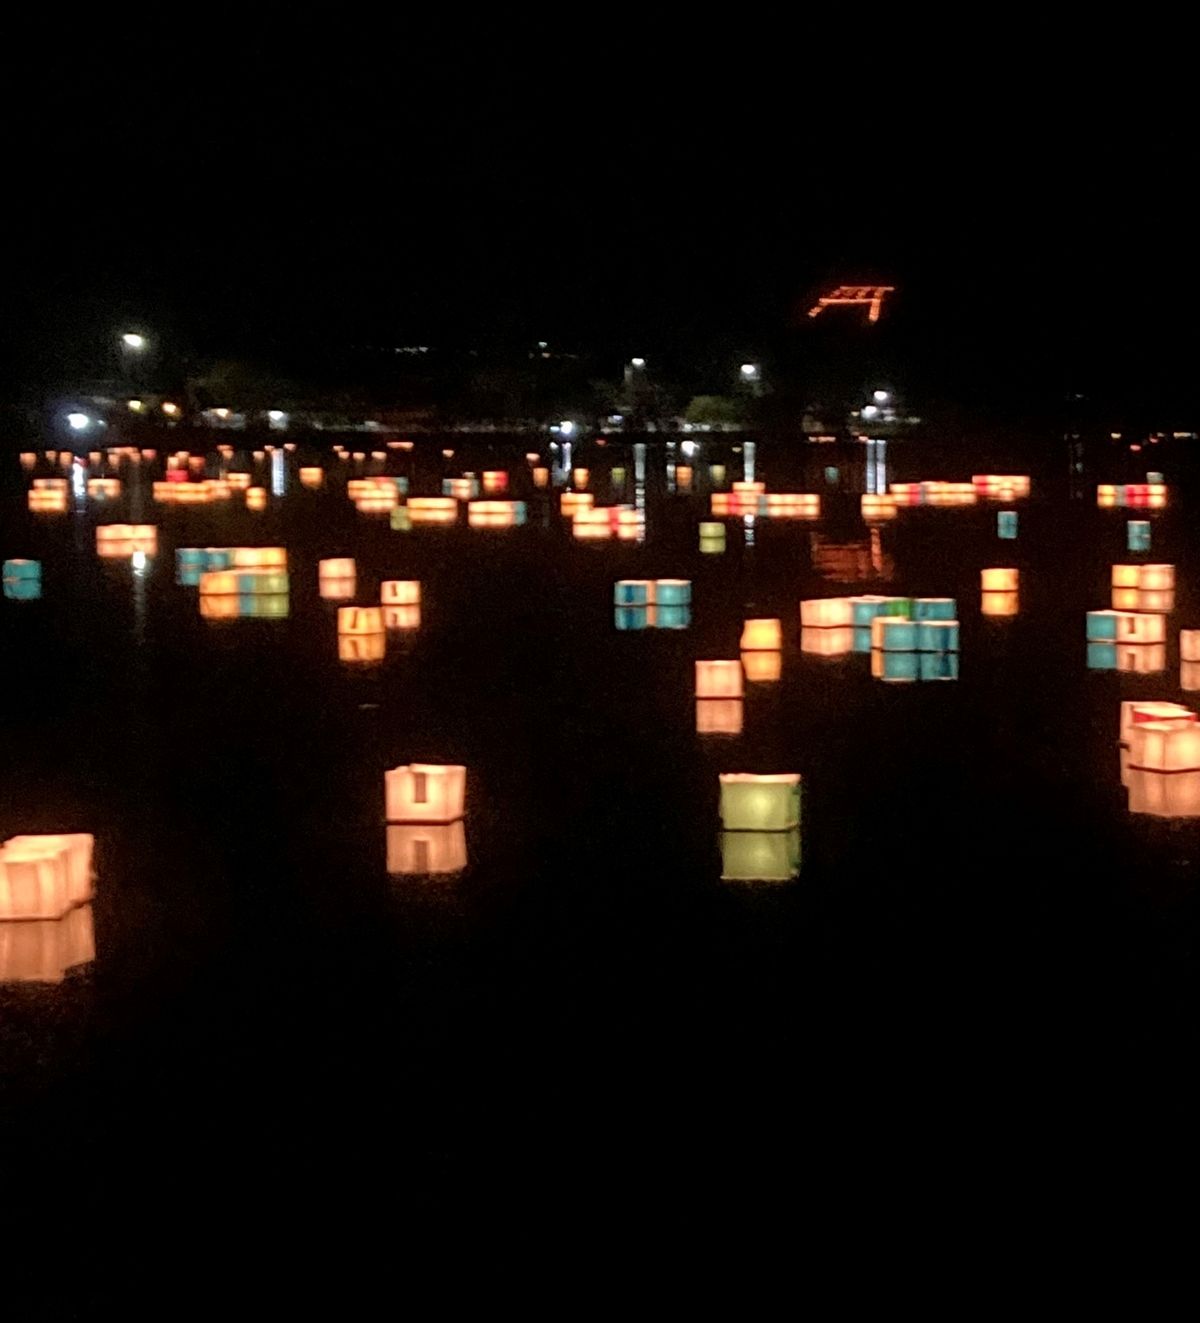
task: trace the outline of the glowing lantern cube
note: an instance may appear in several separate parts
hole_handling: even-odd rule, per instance
[[[463,871],[468,864],[464,822],[458,821],[441,824],[391,824],[386,827],[387,873],[393,876],[436,876],[453,874]]]
[[[752,619],[745,621],[741,637],[740,645],[742,652],[762,650],[778,652],[782,645],[782,632],[780,619]]]
[[[852,652],[854,647],[854,630],[849,627],[828,627],[820,628],[802,627],[801,632],[801,653],[828,657],[843,656]]]
[[[686,606],[691,604],[691,581],[679,579],[657,579],[655,583],[655,601],[660,606]]]
[[[693,469],[688,465],[681,464],[676,466],[675,475],[676,484],[679,490],[686,491],[691,489],[693,481]]]
[[[443,526],[456,524],[458,516],[458,502],[452,498],[438,497],[411,497],[406,504],[412,525],[439,525]]]
[[[916,641],[918,650],[922,652],[957,652],[959,648],[959,626],[957,621],[949,620],[923,620],[916,623]]]
[[[543,489],[548,487],[549,483],[550,473],[549,469],[543,466],[535,466],[531,471],[532,478],[535,488]]]
[[[22,601],[39,600],[42,592],[41,563],[35,560],[17,559],[5,560],[3,567],[3,592],[6,599]]]
[[[709,466],[709,475],[711,483],[715,486],[722,486],[726,480],[726,466],[721,464],[714,464]]]
[[[999,591],[1012,592],[1019,591],[1019,571],[1014,568],[989,568],[981,570],[981,586],[983,591]]]
[[[363,635],[380,634],[384,633],[383,613],[381,607],[370,607],[350,606],[338,608],[338,634],[343,635]]]
[[[452,497],[459,501],[470,501],[478,495],[479,485],[475,477],[469,476],[442,479],[442,496]]]
[[[13,837],[0,848],[0,920],[58,920],[74,907],[88,901],[93,895],[92,854],[94,839],[90,834],[77,833],[62,835],[29,835]]]
[[[1193,721],[1150,721],[1134,722],[1130,736],[1130,767],[1165,772],[1200,771],[1200,723]]]
[[[60,983],[69,971],[92,962],[96,958],[91,905],[85,904],[72,908],[62,919],[0,923],[0,983]]]
[[[27,505],[30,512],[39,513],[65,513],[67,509],[67,491],[63,490],[34,488],[29,491],[27,497]]]
[[[261,510],[266,508],[266,490],[261,487],[251,487],[246,490],[246,507],[251,510]]]
[[[594,499],[592,493],[567,491],[560,494],[560,510],[563,517],[572,518],[583,511],[591,511]]]
[[[723,554],[726,548],[726,530],[723,522],[709,521],[699,523],[699,550],[705,554]]]
[[[1128,773],[1129,809],[1131,813],[1170,819],[1192,819],[1200,817],[1200,772],[1166,772],[1131,767]]]
[[[229,565],[233,568],[244,569],[286,569],[288,562],[286,548],[280,547],[236,547],[229,549],[230,557]],[[353,561],[350,561],[351,570],[353,574]]]
[[[866,522],[879,522],[895,518],[897,513],[897,505],[895,497],[885,494],[866,493],[860,497],[861,514]]]
[[[873,650],[911,652],[917,649],[917,624],[903,617],[878,616],[873,619],[871,627],[871,642]]]
[[[997,512],[997,533],[999,538],[1003,540],[1015,540],[1018,535],[1018,512],[1003,510]]]
[[[311,490],[319,489],[323,486],[325,474],[321,467],[311,466],[299,468],[299,479],[301,486]]]
[[[981,596],[981,612],[984,616],[993,617],[1012,617],[1017,615],[1019,610],[1019,593],[1015,591],[984,591]]]
[[[697,698],[696,703],[696,733],[704,734],[738,735],[742,733],[744,704],[741,698]]]
[[[760,650],[742,651],[741,660],[747,682],[761,683],[776,682],[780,680],[782,671],[781,653],[777,651]]]
[[[1185,691],[1192,692],[1200,691],[1200,661],[1191,661],[1185,660],[1181,664],[1180,688]]]
[[[460,765],[412,764],[385,771],[386,818],[388,822],[427,823],[448,823],[462,818],[464,813],[466,768]]]
[[[788,831],[726,831],[721,833],[722,881],[786,882],[799,875],[801,860],[801,844],[799,828]]]
[[[421,585],[419,581],[383,581],[381,585],[381,602],[383,606],[419,606],[421,601]]]
[[[411,527],[411,518],[407,507],[396,506],[392,509],[389,516],[390,528],[394,531],[408,531]]]
[[[740,661],[716,660],[696,660],[695,665],[695,695],[700,699],[743,698],[743,669]]]
[[[1126,700],[1121,703],[1119,737],[1121,743],[1129,744],[1135,726],[1146,723],[1193,724],[1199,720],[1197,713],[1183,705],[1171,702],[1136,700]]]
[[[1161,616],[1147,613],[1108,610],[1088,612],[1086,621],[1087,639],[1095,642],[1146,643],[1157,644],[1165,641],[1165,623]]]
[[[614,604],[625,606],[646,606],[655,603],[655,580],[619,580],[614,585]]]
[[[1151,526],[1148,521],[1140,520],[1129,520],[1126,525],[1127,535],[1127,549],[1131,551],[1148,551],[1151,546]]]
[[[335,600],[344,596],[353,596],[356,577],[355,561],[351,558],[332,558],[319,561],[318,566],[320,597]],[[345,592],[348,584],[349,591]]]
[[[803,599],[800,604],[800,620],[802,628],[818,629],[851,626],[854,622],[854,610],[849,598]]]
[[[760,775],[744,773],[720,773],[720,815],[725,831],[784,832],[799,826],[800,818],[801,777],[797,774]]]
[[[909,683],[916,682],[920,675],[920,656],[934,654],[919,654],[915,652],[887,650],[879,648],[871,648],[871,672],[873,677],[889,683]]]
[[[509,528],[523,525],[526,520],[526,507],[524,502],[514,501],[473,501],[468,506],[468,526],[474,528]]]
[[[116,499],[121,493],[121,483],[119,479],[98,477],[88,479],[86,490],[89,498],[99,500]]]
[[[1200,662],[1200,629],[1185,629],[1180,631],[1180,651],[1181,659],[1185,662]]]
[[[654,627],[656,623],[656,610],[654,606],[614,606],[614,625],[618,631],[638,631]]]
[[[384,606],[383,611],[384,626],[386,630],[412,630],[420,627],[420,605],[407,605],[405,606]]]
[[[913,619],[920,621],[954,621],[957,617],[956,599],[948,598],[916,598],[913,602]]]
[[[590,471],[585,467],[576,467],[573,471],[572,476],[574,485],[577,490],[581,491],[587,488],[590,478]]]
[[[377,633],[365,634],[338,634],[337,649],[339,660],[346,663],[375,663],[383,660],[386,653],[386,634],[382,631]]]

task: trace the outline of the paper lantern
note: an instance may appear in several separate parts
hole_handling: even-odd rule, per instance
[[[1175,594],[1173,589],[1138,589],[1137,594],[1137,600],[1136,609],[1141,612],[1164,614],[1170,614],[1175,609]]]
[[[981,612],[984,616],[993,617],[1011,617],[1018,615],[1019,605],[1019,593],[1014,591],[984,591],[981,596]]]
[[[740,646],[743,652],[759,650],[779,651],[782,645],[782,633],[780,619],[753,619],[745,621],[741,637]]]
[[[1139,609],[1140,597],[1139,589],[1133,588],[1119,588],[1113,587],[1111,594],[1111,606],[1113,610],[1122,611],[1135,611]]]
[[[878,616],[873,619],[871,627],[872,632],[871,637],[872,649],[881,649],[887,651],[915,651],[917,646],[917,628],[915,623],[903,617]]]
[[[10,559],[4,561],[2,574],[5,597],[11,600],[36,600],[40,598],[42,571],[40,561],[25,559]]]
[[[924,652],[957,652],[959,648],[959,626],[957,621],[947,620],[923,620],[916,623],[916,642],[918,650]]]
[[[684,604],[659,604],[653,608],[654,614],[654,619],[651,623],[660,629],[676,630],[689,628],[691,621],[691,606]]]
[[[801,861],[800,829],[794,828],[788,831],[725,831],[721,833],[722,881],[741,881],[784,882],[795,878],[799,873]]]
[[[19,459],[21,466],[27,470],[31,470],[36,466],[37,460],[37,456],[35,452],[21,452]]]
[[[923,504],[924,496],[921,483],[891,483],[888,490],[898,506],[912,507]]]
[[[286,596],[289,592],[289,577],[286,571],[267,569],[208,571],[201,575],[199,584],[201,595],[220,595],[225,594]]]
[[[420,627],[420,605],[404,605],[402,606],[384,606],[383,611],[383,617],[385,630],[412,630]]]
[[[412,525],[451,525],[457,523],[458,513],[458,502],[452,498],[438,497],[413,497],[408,500],[407,507]]]
[[[1011,568],[989,568],[981,570],[981,586],[983,591],[1006,591],[1010,592],[1019,590],[1019,573],[1017,569]]]
[[[337,580],[342,581],[355,578],[356,573],[356,566],[353,558],[331,558],[318,561],[318,574],[319,580]]]
[[[656,622],[656,608],[652,606],[614,606],[614,625],[620,631],[638,631],[653,627]]]
[[[97,500],[117,499],[121,491],[121,484],[120,479],[97,477],[88,479],[86,488],[88,497]]]
[[[737,735],[742,734],[744,707],[743,699],[737,698],[697,698],[696,703],[696,733],[701,734],[714,734]]]
[[[460,501],[469,501],[478,495],[479,485],[476,479],[472,476],[442,479],[442,494]]]
[[[576,489],[580,491],[586,489],[589,483],[590,475],[590,471],[585,467],[576,467],[573,471],[572,475],[573,483]]]
[[[777,651],[752,650],[742,652],[741,661],[747,682],[757,683],[776,682],[780,680],[782,671],[781,653]]]
[[[152,555],[157,554],[157,527],[150,525],[115,524],[111,525],[98,525],[96,529],[96,546],[98,555],[107,558],[128,558],[136,552]]]
[[[723,522],[709,521],[699,523],[699,550],[705,554],[723,554],[726,548],[726,530]]]
[[[583,511],[591,511],[594,499],[592,493],[567,491],[560,494],[560,510],[563,517],[571,518]]]
[[[950,681],[959,679],[959,655],[957,651],[924,651],[918,654],[918,676],[921,681]]]
[[[548,468],[541,466],[536,466],[531,471],[533,482],[535,487],[541,489],[548,487],[549,483],[550,473]]]
[[[246,507],[251,510],[261,510],[266,508],[266,490],[261,487],[252,487],[246,490]]]
[[[0,849],[0,921],[59,919],[74,907],[91,899],[93,892],[92,854],[94,839],[90,834],[77,833],[60,835],[24,835],[11,838]]]
[[[0,983],[60,983],[69,971],[90,963],[96,958],[91,904],[83,904],[72,909],[60,919],[0,923]]]
[[[617,506],[615,510],[615,527],[616,535],[619,540],[634,541],[639,540],[643,537],[644,523],[642,512],[632,507],[626,506]]]
[[[711,483],[715,486],[722,486],[726,480],[726,466],[721,464],[709,465],[709,475]]]
[[[655,583],[655,595],[654,599],[659,606],[679,606],[690,605],[691,601],[692,589],[691,581],[679,579],[657,579]]]
[[[1003,510],[997,513],[997,533],[999,538],[1005,540],[1015,540],[1018,535],[1018,512]]]
[[[914,620],[937,621],[954,621],[957,617],[957,611],[956,600],[952,598],[915,598],[913,602],[913,616]]]
[[[1138,571],[1137,587],[1143,591],[1156,591],[1173,590],[1175,586],[1175,569],[1173,564],[1147,564],[1136,567]]]
[[[1129,806],[1130,813],[1170,819],[1192,819],[1200,817],[1200,772],[1164,772],[1131,767],[1128,774]]]
[[[730,493],[715,492],[710,495],[710,513],[714,516],[731,516],[738,514],[738,508],[736,500]]]
[[[820,498],[819,494],[801,493],[771,493],[760,499],[756,510],[770,517],[781,518],[805,518],[814,519],[820,517]],[[743,503],[742,513],[755,513],[754,509],[747,509]]]
[[[384,659],[386,652],[386,634],[382,631],[371,634],[338,634],[337,649],[339,660],[346,663],[377,663]]]
[[[655,602],[655,580],[619,580],[614,585],[614,605],[645,606]]]
[[[1180,651],[1181,659],[1186,662],[1200,662],[1200,629],[1182,629],[1180,633]]]
[[[338,633],[342,635],[365,635],[382,633],[384,629],[382,607],[347,606],[338,608]]]
[[[389,514],[390,526],[393,531],[408,531],[411,526],[411,519],[407,507],[394,507]]]
[[[681,464],[676,466],[675,475],[676,484],[679,490],[684,491],[691,489],[693,480],[693,470],[690,466]]]
[[[299,479],[301,486],[310,489],[318,489],[323,486],[325,474],[321,467],[308,466],[299,468]]]
[[[698,699],[742,698],[743,694],[743,669],[740,661],[716,660],[696,660],[695,665],[695,694]]]
[[[803,627],[801,631],[801,653],[827,657],[842,656],[853,652],[854,640],[854,630],[849,627],[827,627],[823,628]]]
[[[849,598],[803,599],[800,604],[800,620],[802,628],[825,628],[850,626],[854,621],[854,611]]]
[[[1131,739],[1133,730],[1136,725],[1154,722],[1172,724],[1195,724],[1199,719],[1197,713],[1183,705],[1170,702],[1138,700],[1124,700],[1120,707],[1119,741],[1127,744]]]
[[[67,494],[65,490],[33,488],[27,493],[27,505],[30,512],[39,513],[65,513],[67,509]]]
[[[508,471],[484,471],[482,475],[483,492],[495,494],[507,491],[509,479]]]
[[[1146,505],[1150,508],[1157,509],[1165,508],[1167,501],[1167,486],[1160,484],[1148,484]]]
[[[468,864],[464,822],[458,821],[441,824],[389,824],[386,829],[387,871],[391,876],[436,876],[453,874],[463,871]]]
[[[244,490],[249,488],[252,484],[252,475],[248,473],[238,472],[232,472],[227,474],[225,479],[229,486],[236,490]]]
[[[288,564],[286,547],[236,547],[229,549],[229,567],[241,569],[286,569]],[[350,568],[349,573],[354,574],[354,564],[352,560],[345,562],[320,562],[320,565],[333,564],[348,564]],[[318,572],[323,575],[323,571]]]
[[[796,774],[759,775],[744,773],[720,773],[720,815],[725,831],[768,831],[785,832],[800,825],[801,777]]]
[[[897,513],[897,503],[892,495],[867,493],[860,496],[861,516],[868,522],[878,522],[895,518]]]
[[[448,823],[463,817],[464,811],[466,768],[460,765],[412,764],[385,771],[386,818],[390,822],[427,823]]]
[[[596,509],[587,508],[575,510],[572,515],[572,525],[573,535],[580,540],[607,540],[611,538],[614,530],[610,506]]]
[[[1181,663],[1181,670],[1180,687],[1185,691],[1191,692],[1200,691],[1200,661],[1190,661],[1186,660]]]
[[[1093,670],[1112,670],[1120,672],[1142,674],[1157,674],[1165,669],[1166,653],[1164,644],[1089,641],[1087,647],[1087,667]]]
[[[468,526],[475,528],[509,528],[523,525],[526,520],[526,507],[524,502],[512,501],[473,501],[468,506]]]
[[[846,599],[851,605],[853,625],[858,626],[869,627],[876,616],[882,615],[911,618],[914,610],[913,600],[908,598],[874,595],[857,595]]]
[[[910,683],[918,680],[920,673],[920,656],[934,654],[920,654],[910,651],[892,651],[872,647],[871,652],[871,672],[873,677],[889,683]]]
[[[421,601],[421,585],[419,581],[383,581],[380,588],[382,606],[419,606]]]
[[[1102,642],[1113,641],[1123,643],[1161,643],[1165,641],[1165,623],[1161,616],[1148,613],[1109,610],[1088,612],[1086,622],[1088,640]]]
[[[1149,551],[1151,544],[1151,526],[1148,521],[1138,520],[1129,520],[1126,525],[1127,533],[1127,549],[1131,551]]]
[[[1166,772],[1200,771],[1200,723],[1193,721],[1144,721],[1134,723],[1130,733],[1130,767]]]

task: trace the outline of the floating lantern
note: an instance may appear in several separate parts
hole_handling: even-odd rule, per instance
[[[1185,629],[1180,631],[1180,649],[1181,659],[1185,662],[1200,662],[1200,629]]]
[[[1088,612],[1086,618],[1087,640],[1099,642],[1140,643],[1162,643],[1165,639],[1165,623],[1160,615],[1136,612],[1104,610]]]
[[[509,476],[507,471],[496,471],[484,471],[482,475],[482,484],[484,493],[497,494],[507,491]]]
[[[1111,593],[1111,609],[1122,611],[1134,611],[1138,610],[1140,598],[1139,592],[1136,588],[1114,587]]]
[[[246,507],[251,510],[261,510],[266,508],[266,490],[261,487],[252,487],[246,490]]]
[[[318,579],[331,579],[342,580],[355,577],[356,573],[356,566],[353,558],[333,558],[320,560],[318,564]]]
[[[286,569],[288,563],[286,547],[237,547],[228,549],[230,567],[241,569]],[[353,574],[353,561],[350,561],[351,570]],[[210,557],[215,553],[210,549],[209,553]]]
[[[1127,549],[1131,551],[1148,551],[1151,546],[1151,526],[1149,521],[1139,520],[1129,520],[1126,525],[1127,533]]]
[[[37,460],[37,456],[35,452],[22,452],[19,457],[20,465],[27,470],[33,470],[36,466]]]
[[[725,831],[785,832],[800,825],[800,776],[796,774],[759,775],[743,773],[720,773],[720,815]]]
[[[710,497],[710,513],[714,516],[728,517],[739,513],[737,500],[732,494],[723,492],[713,492]]]
[[[385,630],[412,630],[420,627],[420,605],[402,605],[400,606],[384,606],[383,611],[383,618]]]
[[[871,672],[873,677],[891,683],[910,683],[918,680],[920,673],[920,655],[927,655],[906,651],[891,651],[873,647],[871,651]]]
[[[386,827],[387,871],[391,876],[434,876],[454,874],[463,871],[468,865],[464,822],[458,821],[442,824],[391,824]]]
[[[895,518],[897,513],[897,504],[894,497],[887,494],[866,493],[861,496],[860,501],[862,517],[868,522],[878,522]]]
[[[458,513],[458,502],[452,498],[424,497],[414,497],[409,499],[407,507],[412,525],[451,525],[457,523]]]
[[[638,631],[654,627],[656,623],[656,607],[651,606],[614,606],[614,625],[618,631]]]
[[[743,699],[738,698],[697,698],[696,703],[696,733],[703,734],[741,735],[743,729],[744,709]]]
[[[696,660],[695,665],[695,692],[698,699],[742,698],[744,692],[743,683],[743,669],[740,661],[716,660]]]
[[[581,540],[606,540],[611,538],[614,530],[611,511],[611,507],[602,507],[598,509],[584,508],[575,510],[572,515],[572,530],[575,538]]]
[[[550,473],[549,469],[543,466],[535,466],[531,471],[533,482],[535,487],[541,489],[548,487],[549,483]]]
[[[759,683],[776,682],[780,680],[782,671],[781,653],[777,651],[761,650],[742,651],[741,661],[747,682]]]
[[[808,654],[827,657],[842,656],[854,651],[854,630],[849,627],[801,627],[801,652]]]
[[[375,663],[383,660],[386,653],[386,635],[381,629],[378,633],[366,634],[339,634],[337,641],[338,659],[347,663]]]
[[[1018,535],[1018,512],[1009,510],[1002,510],[997,512],[997,533],[999,538],[1003,540],[1015,540]]]
[[[643,535],[644,522],[641,511],[629,506],[617,506],[616,511],[616,535],[619,540],[640,540]]]
[[[1193,719],[1189,721],[1142,721],[1133,723],[1130,733],[1129,767],[1164,772],[1200,771],[1200,724]]]
[[[987,498],[1009,500],[1026,497],[1030,494],[1030,477],[1026,475],[973,475],[972,486],[978,495]]]
[[[358,635],[379,634],[384,632],[382,607],[347,606],[338,608],[338,633],[342,635]]]
[[[691,604],[692,590],[691,581],[680,579],[657,579],[655,583],[655,595],[654,599],[659,606],[683,606]]]
[[[1139,589],[1137,593],[1137,600],[1136,609],[1142,612],[1168,614],[1175,609],[1175,594],[1173,589],[1159,590],[1149,590]]]
[[[801,861],[801,845],[799,828],[786,831],[725,831],[721,833],[722,881],[736,881],[783,882],[795,878],[799,873]]]
[[[572,475],[574,488],[581,491],[587,488],[590,477],[590,471],[585,467],[576,467],[573,471]]]
[[[690,465],[676,465],[675,478],[676,484],[679,490],[683,491],[690,490],[692,486],[693,476],[693,470]]]
[[[957,652],[959,648],[959,626],[956,620],[921,620],[916,623],[916,641],[917,649],[922,652]]]
[[[468,475],[463,477],[442,479],[442,494],[460,501],[468,501],[476,497],[479,493],[479,484],[473,476]]]
[[[464,810],[466,768],[458,765],[412,764],[385,771],[386,818],[390,822],[427,823],[447,823],[463,818]]]
[[[3,592],[6,599],[13,600],[40,600],[42,588],[41,573],[41,563],[35,560],[19,559],[10,559],[3,562]]]
[[[252,484],[252,475],[248,473],[236,472],[227,473],[225,480],[231,488],[243,490],[248,489]]]
[[[917,627],[915,622],[903,617],[878,616],[873,619],[871,627],[871,639],[872,649],[909,652],[915,651],[917,646]]]
[[[615,605],[644,606],[655,603],[655,580],[620,580],[615,583],[613,600]]]
[[[1018,615],[1019,605],[1019,593],[1015,591],[984,591],[981,596],[981,612],[984,616],[995,617],[1011,617]]]
[[[981,585],[983,591],[1005,591],[1014,592],[1019,590],[1019,573],[1017,569],[1011,568],[989,568],[981,570]]]
[[[86,491],[89,498],[99,500],[115,499],[120,496],[121,488],[120,480],[115,478],[100,478],[87,479]]]
[[[112,525],[98,525],[96,529],[96,540],[97,554],[102,557],[113,558],[127,558],[138,552],[152,556],[157,554],[157,527],[152,525],[137,525],[116,524]]]
[[[802,628],[828,628],[849,626],[854,623],[854,609],[849,598],[827,598],[802,600],[800,604],[800,620]]]
[[[616,466],[611,469],[610,478],[611,489],[615,492],[623,489],[626,481],[626,469],[621,466]]]
[[[468,526],[475,528],[509,528],[523,525],[526,521],[526,504],[520,501],[473,501],[468,506]]]
[[[1087,667],[1093,670],[1114,670],[1120,672],[1142,674],[1156,674],[1165,670],[1166,652],[1164,644],[1127,643],[1123,642],[1089,641],[1087,647]]]
[[[924,495],[921,483],[891,483],[888,488],[897,506],[911,507],[921,505],[924,499]]]
[[[95,957],[94,935],[91,904],[83,904],[72,909],[61,919],[0,923],[0,983],[60,983],[69,971],[92,962]]]
[[[956,599],[948,598],[915,598],[913,602],[913,618],[917,620],[934,621],[954,621],[957,617]]]
[[[659,629],[685,629],[689,627],[691,622],[691,605],[679,604],[659,604],[654,609],[655,620],[653,622]]]
[[[27,493],[27,505],[30,512],[39,513],[66,513],[68,496],[65,489],[41,488],[35,487]]]
[[[560,494],[560,513],[565,517],[573,518],[578,513],[591,510],[593,505],[593,497],[591,493],[567,491]]]
[[[715,486],[722,486],[726,480],[726,466],[722,464],[709,465],[709,475],[711,483]]]
[[[299,479],[301,486],[310,489],[318,489],[323,486],[325,474],[321,467],[308,466],[299,468]]]
[[[921,681],[942,681],[957,680],[959,676],[959,655],[957,651],[923,651],[918,654],[918,676]]]
[[[740,646],[743,652],[761,650],[778,652],[782,645],[782,632],[780,619],[752,619],[745,621],[741,637]]]
[[[1181,663],[1181,671],[1180,686],[1184,691],[1193,692],[1200,690],[1200,661],[1190,661],[1186,660]]]
[[[88,901],[93,895],[92,854],[94,839],[90,834],[77,833],[60,835],[24,835],[11,838],[0,849],[0,920],[58,920],[74,907]]]
[[[699,550],[705,554],[723,554],[726,548],[726,529],[722,522],[701,522],[699,526]]]
[[[1200,720],[1197,713],[1183,705],[1171,702],[1138,700],[1125,700],[1120,706],[1119,743],[1130,744],[1135,726],[1146,723],[1195,724]]]
[[[419,581],[383,581],[381,585],[381,602],[383,606],[419,606],[421,601],[421,585]]]
[[[820,517],[820,498],[819,494],[803,493],[771,493],[760,499],[758,512],[774,518],[796,518],[815,519]],[[755,513],[743,506],[742,513]]]

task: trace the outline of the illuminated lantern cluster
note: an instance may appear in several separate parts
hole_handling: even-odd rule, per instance
[[[453,498],[458,501],[470,501],[479,495],[479,482],[473,475],[469,474],[464,476],[455,478],[445,478],[442,482],[442,495]]]
[[[1097,486],[1097,505],[1102,508],[1143,508],[1158,509],[1165,508],[1167,501],[1167,486],[1160,482],[1121,485],[1101,484]]]
[[[232,475],[230,480],[213,479],[196,482],[188,482],[185,473],[181,480],[156,481],[152,485],[153,498],[156,502],[175,505],[192,505],[207,504],[229,498],[233,489],[239,487],[245,490],[248,498],[251,489],[249,483],[233,483],[232,476],[249,478],[249,475]]]
[[[402,823],[388,824],[386,831],[388,874],[395,876],[433,876],[455,874],[467,867],[467,851],[464,822],[458,820],[442,824]]]
[[[407,490],[407,480],[399,477],[374,476],[350,479],[347,483],[347,494],[359,513],[370,514],[389,513],[399,504],[400,498]]]
[[[1115,610],[1166,613],[1173,611],[1175,606],[1175,574],[1173,565],[1157,564],[1140,565],[1113,565],[1112,570],[1112,605]]]
[[[318,586],[319,596],[325,600],[346,600],[353,597],[356,591],[356,570],[355,561],[351,558],[331,558],[318,561]]]
[[[92,854],[94,839],[90,834],[77,833],[58,835],[27,835],[10,838],[0,849],[0,922],[60,919],[73,908],[90,900],[93,894]]]
[[[801,602],[800,611],[802,632],[801,647],[803,652],[823,656],[840,656],[849,651],[865,654],[871,651],[871,625],[877,616],[912,618],[915,609],[913,598],[867,594],[837,598],[809,599]],[[821,639],[818,634],[828,630],[830,637]],[[850,647],[845,646],[847,641],[846,630],[850,631]]]
[[[724,523],[715,521],[709,522],[700,522],[699,529],[699,549],[702,554],[723,554],[726,548],[726,529]]]
[[[921,482],[922,504],[939,507],[973,505],[979,499],[973,483],[962,483],[938,481]]]
[[[801,778],[796,774],[759,775],[746,773],[721,773],[720,778],[720,815],[722,823],[722,876],[724,880],[751,881],[783,881],[798,875],[800,864]]]
[[[1093,670],[1112,670],[1143,674],[1158,673],[1166,667],[1165,622],[1162,615],[1114,610],[1088,612],[1086,617],[1087,667]]]
[[[922,483],[889,483],[889,492],[898,507],[914,507],[923,504]]]
[[[1031,482],[1029,475],[992,475],[972,475],[972,485],[980,498],[1009,501],[1029,497]]]
[[[96,552],[101,558],[127,559],[137,552],[152,556],[157,554],[157,527],[152,525],[115,524],[111,525],[98,525],[96,529]]]
[[[121,481],[116,478],[95,477],[87,480],[86,488],[87,496],[91,499],[102,501],[119,498],[121,491]]]
[[[482,485],[484,493],[493,494],[498,494],[508,491],[509,476],[506,471],[485,470],[482,475]],[[576,470],[577,474],[582,473],[584,479],[582,483],[577,482],[577,486],[586,486],[587,470]]]
[[[591,493],[567,491],[560,494],[560,512],[564,517],[573,519],[578,513],[591,510],[595,499]]]
[[[41,565],[39,561],[23,559],[10,559],[3,562],[3,594],[6,599],[18,601],[40,600],[42,592]]]
[[[446,526],[456,524],[458,517],[458,502],[454,498],[440,497],[413,497],[408,499],[407,506],[409,520],[413,526],[420,525]]]
[[[468,526],[474,528],[508,528],[525,525],[526,520],[526,505],[524,501],[502,500],[493,501],[474,501],[468,504]]]
[[[631,506],[621,505],[604,507],[588,507],[575,510],[572,516],[572,529],[575,539],[593,541],[615,539],[629,541],[638,540],[642,535],[643,524],[641,512]]]
[[[66,513],[68,498],[67,480],[60,478],[35,478],[27,496],[27,504],[30,511],[36,513]]]
[[[959,674],[959,628],[957,620],[952,618],[954,607],[953,599],[915,599],[913,618],[902,616],[876,615],[871,622],[871,668],[873,677],[892,683],[909,683],[917,681],[956,680]]]
[[[867,523],[884,521],[895,518],[897,513],[897,503],[895,497],[889,494],[866,493],[861,496],[860,500],[862,517]]]
[[[619,580],[614,586],[614,623],[618,630],[640,630],[648,628],[671,629],[686,629],[691,623],[691,580],[661,579],[657,580]]]
[[[386,818],[389,823],[440,824],[455,822],[464,816],[466,767],[459,765],[414,764],[385,771],[385,802]]]

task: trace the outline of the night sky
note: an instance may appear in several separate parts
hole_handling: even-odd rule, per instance
[[[24,65],[5,93],[12,201],[5,265],[7,353],[22,378],[81,366],[117,324],[139,324],[195,353],[295,360],[362,344],[481,345],[539,339],[620,359],[636,352],[658,360],[769,350],[799,324],[809,295],[831,280],[882,277],[902,288],[895,312],[923,371],[952,393],[1121,382],[1131,396],[1189,399],[1197,280],[1189,191],[1197,150],[1161,87],[1153,97],[1109,98],[1090,66],[947,73],[943,61],[853,61],[778,50],[762,31],[691,47],[629,15],[618,32],[474,31],[470,49],[392,27],[373,44],[309,41],[265,27],[151,38],[139,31],[98,51],[82,39]]]

